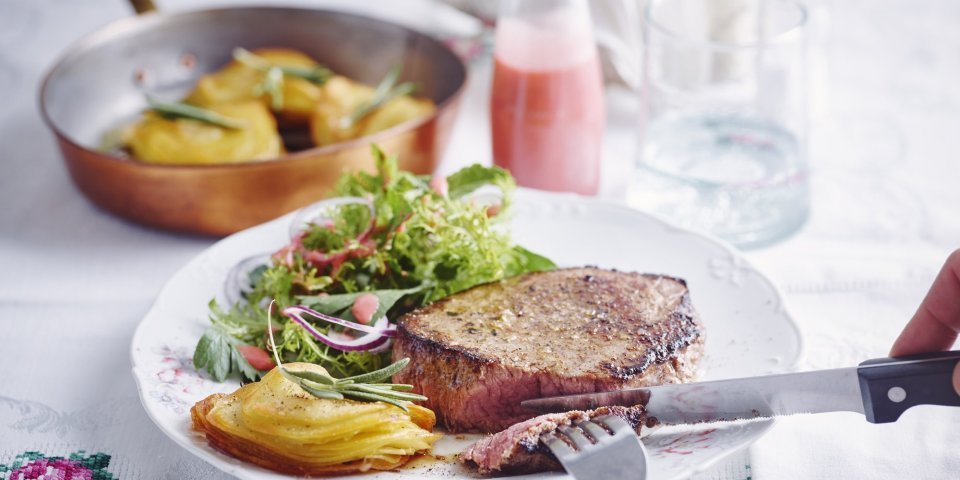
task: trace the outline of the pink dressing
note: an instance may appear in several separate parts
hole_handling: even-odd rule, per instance
[[[358,296],[351,308],[351,312],[358,323],[365,324],[369,324],[379,307],[379,301],[378,297],[370,293],[365,293]]]
[[[446,177],[441,175],[434,175],[431,179],[429,183],[430,188],[440,195],[443,196],[447,196],[449,187]]]
[[[496,37],[495,66],[491,104],[491,120],[494,163],[511,171],[519,185],[547,190],[594,194],[598,189],[605,112],[601,71],[589,21],[567,8],[533,19],[504,18],[498,25]]]

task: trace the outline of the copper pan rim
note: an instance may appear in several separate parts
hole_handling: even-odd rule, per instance
[[[90,50],[109,43],[124,33],[135,32],[157,22],[174,21],[181,17],[208,15],[218,15],[228,12],[248,11],[252,14],[258,11],[269,11],[306,12],[336,15],[389,24],[410,33],[420,33],[407,27],[377,18],[344,11],[277,6],[279,7],[229,7],[167,13],[154,11],[115,20],[81,37],[63,52],[43,76],[38,95],[38,108],[44,122],[59,140],[79,149],[111,161],[135,165],[139,168],[172,171],[255,169],[266,164],[290,163],[300,161],[308,161],[317,157],[376,143],[401,133],[415,130],[438,119],[448,108],[457,104],[468,82],[466,66],[458,56],[447,49],[452,56],[456,58],[463,79],[451,94],[438,103],[436,110],[432,115],[403,123],[377,133],[348,141],[293,152],[277,157],[246,162],[215,164],[153,164],[108,154],[78,142],[64,132],[50,116],[46,102],[48,86],[59,70],[67,61]],[[439,45],[443,43],[434,39]]]

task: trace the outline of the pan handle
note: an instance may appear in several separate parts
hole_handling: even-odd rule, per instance
[[[157,10],[153,0],[129,0],[130,4],[138,15]]]

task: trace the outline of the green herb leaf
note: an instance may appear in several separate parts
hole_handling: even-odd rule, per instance
[[[413,389],[413,385],[403,384],[381,383],[372,383],[368,385],[371,385],[377,387],[391,389],[389,390],[404,391],[408,391]],[[344,383],[342,380],[340,383]]]
[[[538,254],[518,245],[513,247],[513,252],[516,254],[517,264],[516,268],[517,274],[527,272],[539,272],[552,270],[557,267],[555,263],[548,258]]]
[[[242,48],[235,48],[233,52],[233,58],[237,61],[249,67],[265,72],[273,68],[278,69],[285,76],[294,77],[302,79],[318,85],[326,83],[333,75],[332,71],[321,65],[311,68],[275,65],[262,57]]]
[[[406,402],[426,400],[428,398],[421,395],[396,391],[378,385],[354,383],[354,379],[346,379],[338,380],[331,377],[317,372],[299,371],[291,371],[279,363],[280,373],[289,380],[297,384],[307,392],[319,398],[330,399],[339,399],[348,398],[361,401],[379,401],[391,404],[407,410]],[[403,368],[409,360],[405,359],[382,370],[396,372]]]
[[[395,374],[402,370],[409,364],[410,360],[409,358],[403,358],[388,366],[372,372],[341,379],[340,381],[352,380],[355,384],[366,383],[371,383],[380,382],[391,377]]]
[[[385,396],[386,397],[399,400],[416,401],[423,401],[427,400],[427,397],[417,394],[394,391],[389,389],[378,388],[368,385],[362,384],[360,385],[348,385],[342,388],[343,392],[357,391]]]
[[[374,294],[378,299],[379,303],[378,308],[372,318],[376,320],[382,317],[403,297],[420,292],[420,286],[408,289],[389,289],[321,296],[299,296],[298,299],[301,303],[322,313],[357,322],[351,311],[351,307],[359,296],[365,294]]]
[[[310,371],[294,371],[284,368],[283,371],[290,376],[295,377],[299,379],[312,381],[320,384],[333,385],[338,382],[334,378],[329,376]]]
[[[343,397],[358,401],[373,402],[384,402],[398,407],[404,411],[409,411],[406,401],[394,399],[380,395],[356,391],[346,391],[342,393]]]
[[[342,393],[334,391],[326,390],[322,390],[314,388],[302,384],[299,386],[312,395],[316,397],[326,399],[341,400],[345,397]]]
[[[360,105],[357,109],[347,116],[341,119],[341,128],[348,128],[355,124],[366,116],[387,103],[391,100],[398,97],[411,94],[418,89],[416,84],[407,82],[394,86],[402,71],[402,64],[395,64],[388,72],[378,85],[371,99]]]
[[[266,94],[270,97],[271,103],[271,109],[275,111],[281,111],[284,105],[283,86],[284,77],[281,70],[277,67],[272,67],[267,70],[262,83],[257,86],[254,90],[255,95],[261,95]]]
[[[251,381],[259,380],[262,376],[262,372],[253,367],[239,351],[236,347],[240,344],[232,346],[231,353],[232,361],[232,365],[231,369],[239,372],[240,376],[244,379]]]
[[[482,187],[490,185],[497,187],[500,191],[505,201],[509,199],[516,187],[515,181],[507,170],[496,166],[488,167],[476,164],[462,169],[447,177],[448,193],[451,199],[459,199],[473,192]]]
[[[244,380],[255,381],[261,377],[261,372],[252,367],[240,353],[236,347],[243,344],[227,334],[219,327],[215,325],[207,329],[199,341],[194,353],[193,361],[196,368],[207,371],[213,379],[219,382],[224,380],[233,372],[239,373]]]
[[[236,130],[243,129],[245,125],[242,121],[224,116],[217,112],[181,102],[166,102],[160,101],[148,96],[147,101],[151,109],[166,118],[194,120],[227,129]]]
[[[306,225],[306,231],[302,242],[305,248],[328,253],[340,252],[352,248],[364,248],[356,239],[366,230],[375,219],[368,205],[361,203],[350,203],[334,207],[323,214],[329,222],[321,225],[315,224]]]

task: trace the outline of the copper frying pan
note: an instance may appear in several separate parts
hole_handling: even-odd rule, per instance
[[[437,166],[451,131],[466,76],[464,63],[437,40],[418,32],[379,20],[340,12],[282,7],[246,7],[167,14],[152,11],[150,0],[130,0],[141,15],[113,22],[81,40],[58,61],[44,80],[40,93],[40,106],[44,119],[55,135],[71,177],[79,189],[97,205],[126,219],[165,229],[213,235],[228,234],[268,220],[324,197],[343,170],[373,169],[368,145],[373,142],[400,157],[401,167],[419,173],[431,173]],[[296,152],[274,160],[232,165],[150,165],[99,151],[103,132],[135,117],[145,106],[144,92],[159,93],[169,97],[187,91],[201,74],[215,70],[229,61],[232,49],[236,47],[288,47],[304,51],[335,71],[373,85],[396,63],[403,63],[404,79],[419,82],[421,94],[434,100],[438,107],[433,117],[412,121],[362,139]]]

